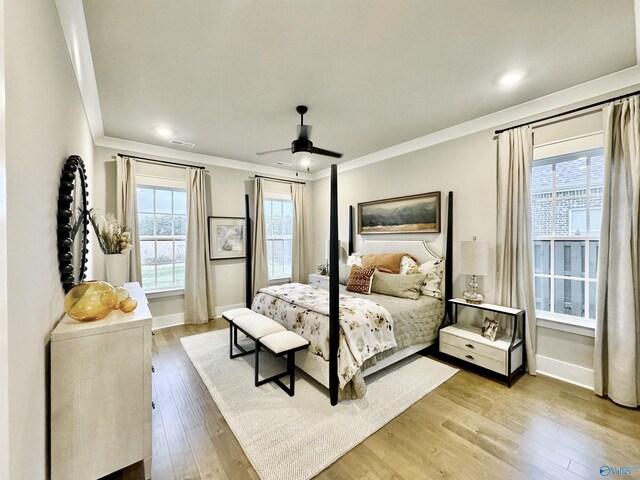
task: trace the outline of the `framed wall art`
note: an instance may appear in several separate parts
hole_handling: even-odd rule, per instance
[[[441,232],[440,217],[440,191],[421,194],[367,202],[358,204],[358,234],[395,233],[437,233]]]
[[[208,216],[208,226],[210,253],[210,260],[246,258],[245,246],[246,230],[244,217],[218,217]]]

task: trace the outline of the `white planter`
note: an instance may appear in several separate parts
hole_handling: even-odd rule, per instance
[[[127,275],[129,268],[129,251],[119,254],[105,254],[106,276],[107,282],[113,286],[123,286],[127,279]]]

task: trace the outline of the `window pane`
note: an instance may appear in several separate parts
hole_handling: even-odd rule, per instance
[[[550,274],[550,246],[551,242],[547,240],[545,241],[541,241],[537,240],[539,241],[534,241],[534,273],[539,274]]]
[[[183,263],[176,263],[175,266],[175,284],[178,285],[184,285],[185,281],[185,264]]]
[[[155,241],[140,241],[141,265],[151,265],[155,264]]]
[[[560,279],[556,278],[554,281],[554,312],[563,314],[584,317],[585,313],[584,290],[585,286],[583,280],[574,280]]]
[[[155,265],[142,265],[141,269],[142,277],[142,286],[145,288],[156,288],[155,277],[155,269],[156,269]]]
[[[597,268],[599,249],[599,241],[589,241],[589,277],[595,279],[597,278]]]
[[[178,262],[185,262],[186,260],[186,242],[184,241],[175,241],[175,261]]]
[[[582,208],[577,209],[570,209],[570,216],[569,220],[570,226],[569,230],[570,234],[577,236],[585,235],[587,232],[587,214],[586,209]]]
[[[186,235],[187,231],[186,216],[182,215],[174,215],[173,220],[173,231],[174,235]]]
[[[138,209],[139,212],[154,212],[154,189],[145,187],[137,187]]]
[[[576,159],[560,162],[556,164],[556,191],[558,197],[582,195],[585,195],[587,175],[587,157],[583,156]]]
[[[171,262],[171,264],[159,265],[157,267],[157,287],[167,287],[174,286],[174,275],[173,277],[174,270],[174,266]]]
[[[156,230],[155,235],[158,236],[172,236],[172,217],[169,213],[169,215],[155,215],[156,226]]]
[[[182,214],[187,214],[187,204],[186,191],[173,191],[173,213]]]
[[[595,320],[596,316],[596,299],[597,283],[590,280],[589,285],[589,318]]]
[[[550,301],[550,278],[544,277],[539,277],[535,276],[535,301],[537,310],[549,311],[551,310]]]
[[[173,250],[173,241],[157,241],[157,263],[171,263],[174,261]]]
[[[604,157],[601,153],[600,155],[590,156],[590,172],[589,177],[591,193],[593,195],[602,195],[602,191],[604,183]]]
[[[139,232],[140,236],[154,236],[154,215],[151,213],[139,213],[138,217],[139,227]]]
[[[584,277],[585,273],[585,241],[556,241],[554,245],[554,274],[562,276]]]
[[[156,204],[155,208],[157,213],[171,213],[172,209],[172,190],[156,189]]]
[[[602,217],[602,197],[596,198],[590,198],[589,223],[589,234],[595,236],[599,236],[601,227]]]

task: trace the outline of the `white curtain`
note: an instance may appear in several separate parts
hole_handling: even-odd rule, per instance
[[[634,96],[607,106],[604,111],[605,137],[604,153],[605,159],[605,170],[602,219],[598,262],[595,352],[594,359],[594,390],[600,396],[606,395],[616,403],[633,408],[639,406],[640,396],[640,240],[640,96]]]
[[[308,279],[307,244],[307,235],[305,210],[306,206],[306,185],[299,183],[291,183],[291,194],[293,210],[292,235],[292,273],[291,278],[292,282],[307,283]]]
[[[120,224],[130,228],[131,233],[132,245],[129,256],[129,269],[127,281],[134,282],[142,280],[141,272],[140,241],[138,227],[137,194],[136,173],[136,164],[135,160],[129,157],[124,157],[118,156],[116,162],[116,218]]]
[[[536,323],[534,290],[532,225],[531,208],[531,187],[530,183],[532,167],[533,145],[532,129],[526,126],[501,133],[498,138],[497,187],[497,214],[496,271],[496,302],[500,305],[524,309],[526,313],[526,327],[523,333],[526,344],[527,367],[530,374],[537,375],[535,354],[536,348]]]
[[[252,292],[254,296],[259,289],[268,286],[269,283],[267,257],[266,236],[266,229],[264,211],[264,180],[261,178],[256,178],[254,182],[254,199],[255,203],[254,212],[254,219],[252,245],[252,263],[251,267],[252,273]]]
[[[207,224],[205,175],[202,169],[192,168],[186,168],[188,213],[186,251],[184,307],[186,324],[205,323],[215,317],[215,311],[209,248]]]

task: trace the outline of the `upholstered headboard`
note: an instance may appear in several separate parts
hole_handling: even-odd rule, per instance
[[[417,240],[403,241],[399,240],[377,241],[367,240],[362,245],[361,249],[353,254],[359,256],[366,254],[397,253],[406,253],[414,257],[419,263],[423,263],[429,260],[442,257],[436,254],[430,246],[424,241]]]

